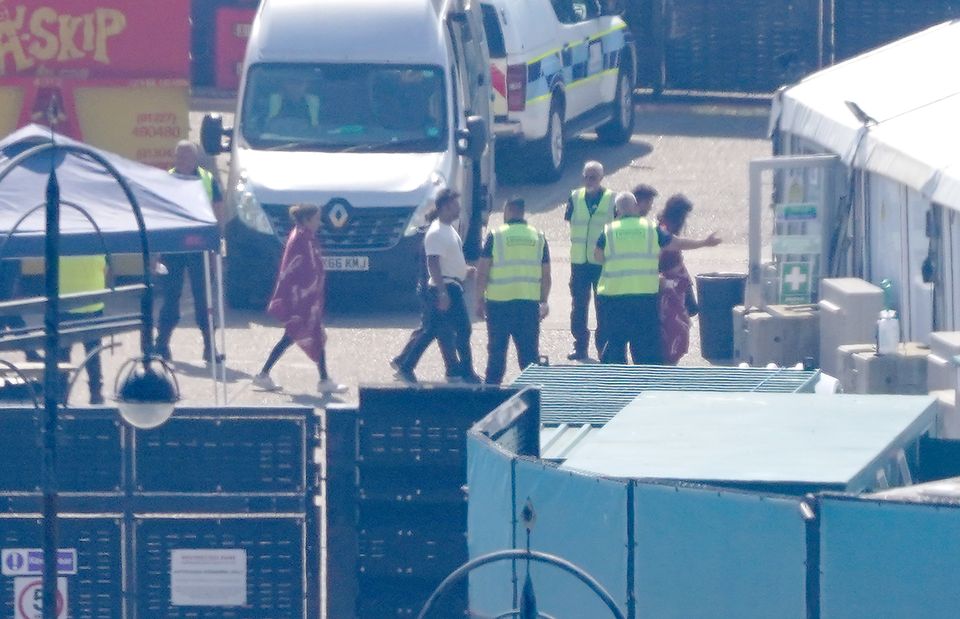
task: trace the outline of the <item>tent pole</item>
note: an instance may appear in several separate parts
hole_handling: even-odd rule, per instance
[[[216,343],[216,330],[213,319],[212,300],[210,276],[209,251],[203,251],[202,255],[204,274],[204,284],[206,303],[206,315],[204,319],[206,322],[207,331],[210,335],[210,346],[208,352],[209,356],[207,360],[210,366],[213,383],[215,404],[219,405],[219,391],[217,383],[218,375],[217,369],[218,361],[218,353]]]
[[[220,340],[221,352],[226,353],[226,344],[225,340],[226,328],[224,304],[223,269],[223,244],[221,241],[221,249],[214,254],[214,258],[216,277],[218,315],[220,327]],[[224,404],[228,404],[227,392],[226,369],[224,364],[222,370],[222,388]]]

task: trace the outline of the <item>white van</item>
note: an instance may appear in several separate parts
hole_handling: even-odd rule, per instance
[[[201,135],[204,147],[211,155],[229,148],[232,154],[227,188],[227,298],[234,307],[263,307],[271,291],[283,243],[291,227],[287,212],[291,204],[308,203],[322,206],[323,222],[319,234],[329,278],[361,279],[373,289],[392,284],[414,289],[425,213],[439,189],[451,187],[463,193],[460,232],[467,243],[479,245],[482,212],[494,190],[491,137],[489,60],[479,8],[465,0],[263,0],[253,23],[244,62],[234,129],[225,129],[218,115],[205,117]]]
[[[564,166],[566,139],[580,132],[595,129],[601,140],[616,145],[629,140],[634,124],[633,94],[637,72],[637,52],[627,25],[619,15],[605,8],[616,3],[598,0],[480,0],[492,64],[491,70],[494,93],[495,132],[498,140],[498,153],[521,165],[530,176],[544,180],[558,179]]]

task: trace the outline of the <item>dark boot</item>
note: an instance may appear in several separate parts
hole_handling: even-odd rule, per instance
[[[155,353],[160,356],[163,360],[168,362],[172,360],[172,356],[169,344],[171,333],[165,333],[161,331],[158,333],[155,345]]]
[[[212,346],[209,336],[203,338],[204,343],[203,346],[203,351],[202,358],[205,363],[209,363],[210,358],[211,354],[211,347],[215,352],[216,348]],[[214,353],[217,363],[225,361],[225,355],[217,351]]]

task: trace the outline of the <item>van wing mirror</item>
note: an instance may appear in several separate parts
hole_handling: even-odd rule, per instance
[[[210,155],[217,155],[230,149],[231,143],[232,128],[224,128],[222,116],[219,114],[206,114],[202,120],[200,136],[201,138],[201,144],[205,152]]]
[[[479,159],[486,150],[488,138],[488,128],[485,119],[479,116],[474,115],[468,117],[466,121],[466,129],[458,131],[457,148],[459,153],[472,159]]]

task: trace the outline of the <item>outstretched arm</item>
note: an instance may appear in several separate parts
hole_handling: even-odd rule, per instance
[[[661,248],[666,250],[677,251],[696,249],[704,247],[712,247],[719,244],[723,241],[717,236],[715,231],[703,239],[692,239],[673,236],[667,245]]]

